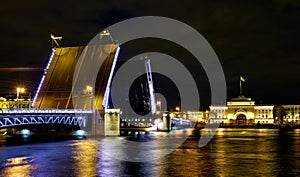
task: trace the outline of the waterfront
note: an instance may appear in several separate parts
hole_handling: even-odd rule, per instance
[[[202,148],[198,147],[199,136],[196,134],[189,137],[183,144],[170,154],[154,161],[142,162],[129,162],[117,160],[104,154],[101,150],[92,145],[88,140],[72,140],[56,142],[42,143],[35,143],[13,146],[9,146],[4,144],[0,146],[0,172],[1,176],[279,176],[286,175],[295,176],[300,174],[300,129],[296,129],[288,131],[283,131],[276,129],[264,129],[220,128],[210,143],[206,146]],[[150,152],[151,146],[148,151],[143,152],[146,154]]]

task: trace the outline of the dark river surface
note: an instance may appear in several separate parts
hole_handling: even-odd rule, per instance
[[[34,143],[10,146],[4,144],[0,146],[0,176],[37,176],[41,177],[48,176],[76,176],[80,177],[87,176],[300,176],[300,130],[283,131],[275,129],[237,129],[219,128],[215,136],[207,145],[202,148],[198,147],[199,136],[195,135],[191,135],[184,143],[169,154],[155,160],[143,162],[133,162],[118,160],[102,152],[100,148],[93,145],[89,139],[42,143]],[[125,138],[127,137],[114,137],[116,140]],[[154,133],[150,136],[159,136]],[[155,142],[151,148],[155,148]],[[145,150],[144,154],[148,154],[147,150]],[[121,147],[118,151],[122,151]]]

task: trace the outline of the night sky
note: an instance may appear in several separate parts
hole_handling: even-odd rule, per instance
[[[162,16],[172,18],[188,24],[202,34],[214,49],[220,60],[226,77],[228,99],[239,95],[239,76],[241,75],[247,80],[244,84],[244,95],[250,97],[258,103],[287,104],[300,104],[300,98],[299,86],[300,68],[300,0],[263,0],[241,1],[233,0],[223,1],[219,0],[213,1],[155,1],[102,1],[98,0],[81,2],[71,1],[42,0],[40,1],[6,1],[1,3],[0,10],[1,59],[0,70],[0,94],[5,94],[9,92],[14,92],[17,85],[24,85],[33,94],[39,83],[42,73],[51,53],[51,41],[49,33],[53,33],[57,36],[63,36],[61,46],[69,46],[86,45],[94,36],[105,28],[115,23],[129,18],[143,16]],[[158,51],[166,53],[180,59],[193,57],[187,52],[175,45],[164,41],[147,39],[142,41],[134,41],[124,45],[120,57],[122,61],[143,51]],[[201,100],[205,105],[209,105],[209,85],[200,65],[199,68],[190,67],[199,86]]]

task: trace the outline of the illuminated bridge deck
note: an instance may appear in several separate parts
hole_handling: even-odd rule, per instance
[[[5,109],[0,112],[0,128],[4,128],[9,127],[23,125],[46,124],[61,124],[79,126],[85,127],[87,121],[88,115],[94,113],[90,110],[86,110],[64,109]]]

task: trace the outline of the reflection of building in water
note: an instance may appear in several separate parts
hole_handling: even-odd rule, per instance
[[[24,156],[22,157],[15,157],[7,159],[7,160],[5,164],[6,170],[5,168],[2,172],[1,170],[1,176],[31,176],[35,168],[32,163],[34,159],[30,156]]]
[[[247,125],[260,123],[265,124],[273,124],[274,122],[273,115],[273,111],[274,105],[259,105],[255,104],[255,101],[252,101],[251,98],[247,98],[243,96],[239,96],[238,98],[234,98],[229,101],[228,101],[226,106],[220,106],[214,105],[210,106],[210,113],[209,117],[210,119],[210,123],[220,123],[236,125]]]
[[[92,140],[83,140],[81,141],[75,141],[72,145],[71,143],[72,151],[72,156],[74,163],[74,172],[76,175],[77,176],[95,176],[95,175],[97,172],[97,165],[96,167],[97,160],[97,156],[98,150],[96,147],[97,144]]]
[[[283,114],[283,119],[285,123],[300,123],[300,105],[283,105],[282,107],[284,108],[285,114],[284,116]]]

